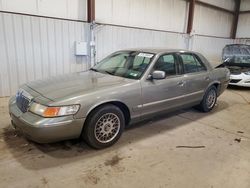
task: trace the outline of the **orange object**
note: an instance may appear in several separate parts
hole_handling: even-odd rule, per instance
[[[60,110],[60,108],[58,107],[49,107],[44,111],[43,116],[46,117],[53,117],[57,116]]]

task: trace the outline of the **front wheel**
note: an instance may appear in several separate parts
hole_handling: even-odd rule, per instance
[[[198,109],[204,112],[208,112],[212,110],[214,107],[216,103],[217,99],[217,90],[215,86],[212,86],[208,88],[204,96],[202,101],[201,102],[198,107]]]
[[[124,129],[125,125],[125,119],[122,111],[117,106],[111,105],[106,105],[96,109],[92,112],[88,118],[83,130],[83,135],[82,135],[85,141],[92,147],[98,149],[100,149],[108,147],[114,144],[120,137]]]

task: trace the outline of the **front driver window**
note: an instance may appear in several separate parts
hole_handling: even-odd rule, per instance
[[[158,70],[163,71],[166,73],[166,76],[171,76],[176,75],[177,71],[176,73],[176,65],[174,55],[170,54],[166,55],[164,55],[159,58],[156,63],[154,67],[154,70]]]

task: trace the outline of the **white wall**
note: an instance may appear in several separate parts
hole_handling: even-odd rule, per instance
[[[200,52],[207,56],[209,60],[215,63],[220,62],[222,49],[225,45],[234,42],[229,39],[231,32],[233,18],[232,14],[227,13],[198,5],[196,5],[194,19],[192,37],[189,42],[188,36],[183,34],[163,32],[166,31],[186,32],[188,12],[188,3],[184,0],[100,0],[96,0],[96,21],[102,23],[144,28],[144,29],[129,28],[105,25],[107,26],[100,26],[96,33],[97,42],[97,59],[99,60],[110,53],[118,49],[138,47],[153,47],[176,48],[192,49]],[[229,10],[234,10],[234,0],[202,0],[205,2],[220,6]],[[161,32],[148,30],[147,29],[164,30]],[[204,35],[217,36],[213,37],[196,36],[198,35]]]
[[[216,10],[206,7],[200,5],[196,5],[195,8],[194,20],[193,27],[193,33],[196,34],[208,35],[213,36],[226,37],[230,37],[233,19],[233,15],[228,13]]]
[[[200,0],[200,1],[211,4],[224,8],[230,10],[234,10],[234,6],[235,8],[234,3],[236,1],[232,0]],[[247,1],[249,0],[244,0]]]
[[[250,38],[242,38],[240,39],[236,39],[234,42],[237,44],[245,44],[250,45]]]
[[[186,28],[187,13],[188,3],[183,0],[104,0],[96,0],[96,21],[102,23],[115,24],[120,25],[154,29],[181,32],[185,32]]]
[[[180,34],[164,32],[154,31],[142,29],[129,28],[113,26],[99,26],[96,30],[95,34],[96,36],[97,62],[103,58],[113,52],[121,49],[142,47],[149,48],[155,48],[153,47],[162,48],[171,48],[186,49],[188,46],[188,39],[186,34]]]
[[[237,32],[237,33],[236,37],[239,38],[250,38],[250,13],[245,13],[247,14],[241,14],[239,17]]]
[[[44,16],[62,18],[77,20],[81,20],[86,21],[87,19],[87,0],[0,0],[0,10],[5,11],[15,12],[29,14]]]
[[[239,38],[250,38],[250,13],[246,13],[244,14],[240,14],[238,24],[237,34],[236,37]],[[241,5],[240,9],[241,11],[245,11],[250,10],[250,0],[241,0]]]
[[[188,2],[183,0],[104,0],[96,0],[96,21],[101,23],[105,23],[119,25],[139,27],[151,29],[155,29],[167,31],[186,32],[188,12]],[[194,34],[211,35],[219,37],[230,37],[231,27],[232,27],[233,15],[223,12],[202,6],[196,4],[195,11],[193,31]],[[234,0],[202,0],[205,2],[220,6],[229,10],[234,10]]]
[[[233,15],[197,5],[195,9],[194,28],[192,37],[185,34],[180,34],[186,32],[188,12],[188,3],[184,0],[96,0],[96,21],[102,23],[117,25],[131,26],[129,27],[124,27],[105,25],[98,26],[95,30],[96,39],[97,61],[114,51],[125,48],[146,47],[177,48],[194,50],[200,52],[206,56],[214,65],[220,63],[222,48],[227,44],[238,42],[243,43],[250,42],[246,40],[237,40],[225,39],[230,36],[232,17]],[[60,74],[79,71],[86,70],[88,61],[87,57],[78,57],[74,55],[74,41],[89,41],[89,24],[79,22],[62,20],[5,13],[0,13],[0,96],[4,96],[14,94],[18,86],[23,83],[29,81],[48,77]],[[77,20],[86,20],[86,0],[0,0],[0,10],[14,12]],[[237,37],[249,37],[250,30],[249,15],[240,15]],[[234,9],[234,0],[202,0],[205,2],[211,3],[225,8],[230,10]],[[243,8],[250,7],[249,0],[242,0],[242,4]],[[218,37],[207,37],[202,35],[212,35]],[[173,31],[177,33],[165,32],[167,31]]]
[[[226,44],[230,44],[234,42],[234,41],[230,39],[216,38],[212,37],[194,36],[193,35],[190,39],[188,35],[175,33],[163,32],[142,29],[128,28],[113,26],[109,26],[98,26],[95,33],[96,37],[97,61],[101,60],[103,58],[113,52],[121,49],[141,47],[148,48],[157,48],[188,49],[196,51],[201,53],[214,65],[218,65],[221,61],[221,56],[222,50]]]
[[[241,0],[241,5],[240,9],[241,11],[245,11],[250,10],[250,1],[248,0]]]
[[[234,43],[234,40],[230,39],[217,38],[200,36],[195,36],[193,39],[192,50],[202,53],[214,66],[217,65],[219,65],[221,62],[222,54],[222,50],[225,46],[225,45]]]
[[[81,22],[69,21],[29,16],[23,16],[14,14],[0,13],[0,92],[0,96],[8,96],[15,93],[18,87],[22,84],[29,81],[40,79],[62,74],[79,71],[87,69],[87,57],[79,57],[75,56],[74,45],[75,41],[87,41],[89,37],[88,34],[88,25]]]

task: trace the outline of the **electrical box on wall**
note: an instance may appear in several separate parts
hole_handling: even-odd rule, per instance
[[[78,41],[80,42],[76,41],[75,44],[75,55],[83,56],[87,56],[88,55],[87,52],[87,42]]]

